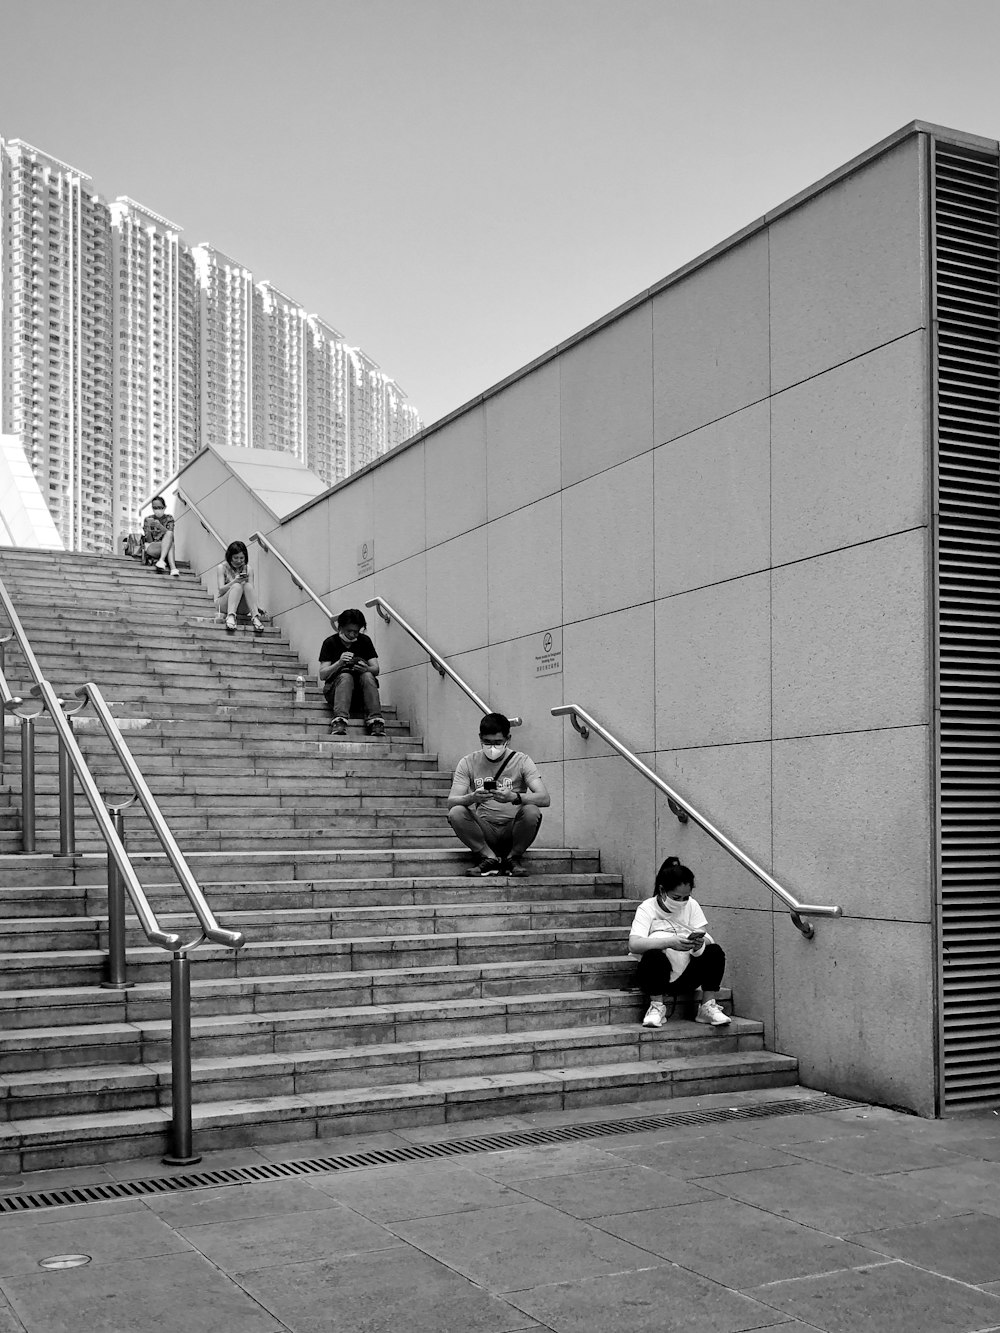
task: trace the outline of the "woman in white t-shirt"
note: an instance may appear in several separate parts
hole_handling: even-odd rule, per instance
[[[649,1006],[643,1020],[644,1027],[661,1027],[666,1017],[665,996],[690,993],[700,989],[702,994],[695,1021],[714,1026],[728,1025],[730,1020],[716,1001],[725,968],[725,953],[706,930],[707,920],[699,904],[691,895],[694,887],[694,874],[675,857],[669,857],[663,862],[656,876],[654,896],[640,903],[633,920],[629,937],[629,953],[638,958],[637,983],[648,997]]]

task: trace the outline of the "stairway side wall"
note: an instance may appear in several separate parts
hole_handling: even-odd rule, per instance
[[[930,508],[925,135],[914,132],[752,227],[688,271],[646,294],[275,527],[275,543],[336,610],[381,593],[496,707],[526,719],[515,741],[538,760],[553,796],[542,841],[600,846],[605,867],[623,873],[636,899],[647,894],[656,864],[673,852],[693,867],[714,931],[726,947],[739,1012],[765,1021],[768,1044],[799,1057],[803,1083],[932,1114],[934,1107],[930,606]],[[548,713],[562,701],[585,706],[802,900],[843,905],[843,921],[817,923],[814,941],[803,940],[761,887],[692,826],[681,828],[650,787],[621,760]],[[479,714],[450,683],[441,681],[404,634],[371,616],[387,694],[449,764],[474,746]],[[326,629],[319,615],[269,562],[258,562],[264,597],[304,656],[314,658]],[[226,488],[195,460],[181,484],[212,515]],[[362,574],[363,543],[374,543],[374,572]]]

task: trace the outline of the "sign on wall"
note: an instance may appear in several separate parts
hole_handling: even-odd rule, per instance
[[[534,640],[534,654],[536,677],[541,676],[562,674],[562,634],[561,629],[546,630]]]
[[[375,548],[374,539],[370,539],[359,543],[357,550],[357,577],[361,579],[374,573],[374,552]]]

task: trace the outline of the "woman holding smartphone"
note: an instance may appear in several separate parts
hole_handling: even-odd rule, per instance
[[[227,547],[224,560],[217,570],[217,588],[216,601],[217,609],[226,616],[225,625],[227,631],[232,632],[237,628],[237,614],[241,609],[251,616],[251,623],[255,633],[261,634],[265,628],[258,612],[258,603],[252,573],[249,567],[247,546],[241,541],[233,541]]]
[[[717,1003],[717,994],[725,969],[725,954],[707,931],[707,919],[693,896],[694,874],[675,857],[668,857],[661,866],[655,879],[654,896],[643,901],[636,910],[629,936],[629,954],[638,958],[637,982],[650,1001],[642,1025],[661,1028],[666,1016],[665,996],[689,995],[700,988],[702,995],[695,1021],[713,1026],[729,1025],[730,1019]]]

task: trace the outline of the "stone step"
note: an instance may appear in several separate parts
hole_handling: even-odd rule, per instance
[[[598,1025],[572,1026],[456,1036],[427,1037],[351,1047],[193,1055],[192,1064],[193,1095],[201,1104],[248,1097],[263,1098],[390,1087],[395,1084],[429,1084],[444,1080],[477,1077],[502,1078],[510,1073],[695,1058],[704,1054],[715,1057],[762,1049],[762,1025],[738,1018],[725,1028],[711,1029],[688,1020],[672,1021],[659,1030],[644,1029],[638,1021],[613,1023],[606,1019]],[[158,1037],[149,1032],[139,1048],[142,1063],[64,1067],[0,1074],[0,1121],[171,1105],[171,1068],[168,1031]]]
[[[403,933],[416,936],[447,934],[606,927],[619,928],[623,941],[636,907],[622,898],[607,899],[593,898],[581,901],[527,901],[522,899],[493,903],[462,903],[403,906],[397,904],[344,907],[262,908],[224,912],[215,904],[214,909],[224,927],[241,931],[248,940],[262,941],[352,938],[362,936],[399,938]],[[98,916],[24,917],[17,920],[0,920],[0,955],[13,952],[50,952],[66,948],[107,950],[107,917]],[[191,916],[160,912],[158,917],[164,930],[187,930]],[[126,944],[132,950],[146,943],[136,918],[127,922]]]
[[[385,908],[419,906],[451,908],[453,904],[500,903],[518,901],[528,892],[542,893],[548,904],[596,898],[627,900],[621,877],[609,874],[549,874],[524,881],[506,876],[481,878],[445,877],[313,881],[261,880],[246,884],[208,883],[200,885],[215,911],[334,909],[367,906],[374,901]],[[29,917],[100,916],[106,911],[107,894],[105,885],[67,884],[0,889],[0,921]],[[179,888],[161,884],[156,891],[156,907],[162,914],[182,909],[186,901]]]
[[[462,875],[471,862],[468,852],[453,839],[448,847],[384,849],[339,849],[288,851],[194,851],[185,855],[199,884],[245,882],[259,878],[302,881],[341,879],[400,878],[404,879]],[[55,881],[76,884],[106,884],[107,862],[103,853],[91,853],[63,859],[49,854],[0,855],[0,882],[8,887],[44,885]],[[527,884],[546,874],[594,874],[601,870],[597,848],[549,847],[534,845],[525,862],[532,875]],[[132,859],[141,883],[146,886],[174,882],[173,872],[162,853],[137,853]]]
[[[364,972],[306,972],[223,978],[194,975],[191,982],[192,1010],[197,1020],[218,1015],[230,1016],[336,1008],[356,1014],[359,1023],[369,1007],[405,1005],[441,1006],[450,1002],[468,1003],[555,994],[631,991],[636,965],[622,953],[599,958],[544,960],[523,959],[475,965],[380,969]],[[165,955],[157,980],[133,982],[126,990],[113,990],[87,985],[0,991],[0,1034],[26,1029],[116,1023],[134,1025],[170,1016],[169,969]]]
[[[279,1142],[426,1125],[463,1122],[479,1118],[688,1096],[749,1089],[792,1086],[796,1080],[795,1060],[761,1050],[591,1066],[534,1070],[494,1077],[481,1076],[349,1090],[196,1104],[192,1113],[196,1147],[203,1152],[253,1142]],[[0,1126],[0,1169],[11,1173],[152,1155],[167,1150],[169,1112],[162,1108],[12,1121]]]
[[[296,938],[294,934],[278,941],[252,940],[238,953],[209,945],[191,956],[192,975],[224,979],[304,971],[349,972],[361,970],[476,965],[492,961],[555,960],[563,958],[592,958],[624,949],[621,927],[577,927],[558,931],[550,928],[396,936],[355,935],[336,938]],[[47,950],[0,953],[0,991],[63,985],[100,984],[105,966],[104,953],[94,948],[63,947],[56,952]],[[128,960],[129,976],[137,981],[157,979],[168,956],[158,947],[144,946],[131,949]]]
[[[446,837],[437,827],[425,829],[394,829],[331,830],[323,824],[315,827],[278,827],[232,831],[223,825],[213,828],[188,830],[181,838],[181,849],[186,858],[201,852],[234,850],[242,851],[350,850],[435,847]],[[105,845],[96,828],[81,819],[76,830],[76,849],[84,855],[99,855]],[[138,828],[129,833],[129,856],[154,851],[161,843],[149,829]],[[36,848],[56,856],[60,846],[58,830],[36,827]],[[0,830],[0,851],[13,853],[20,844],[21,835],[18,830]]]

